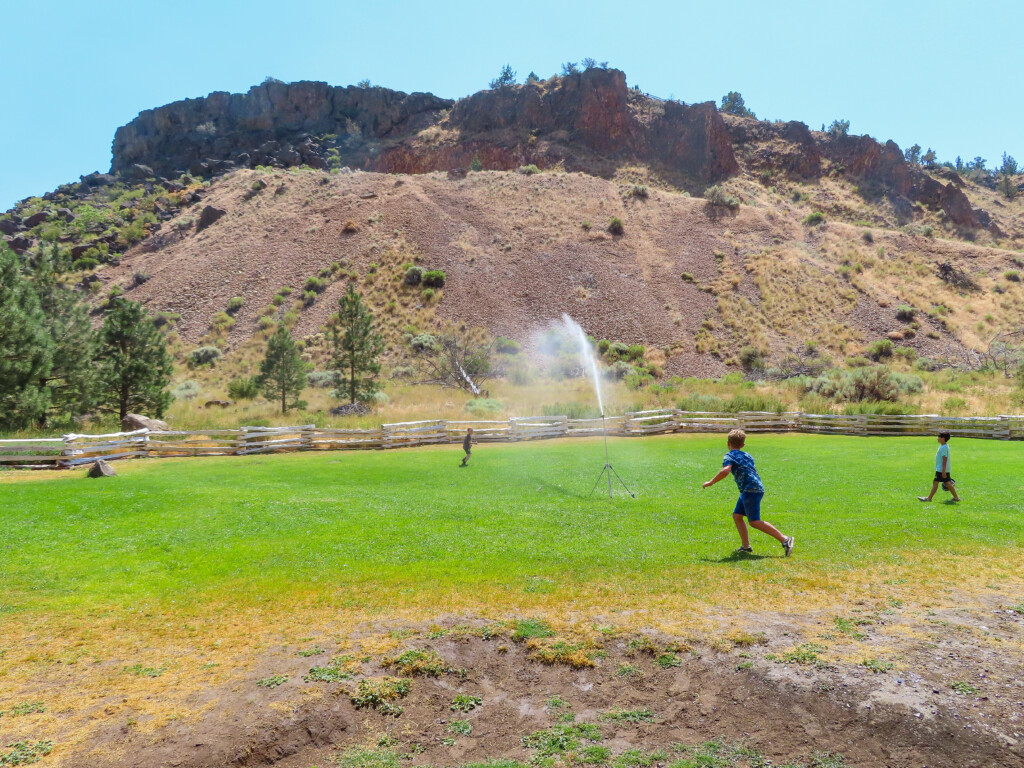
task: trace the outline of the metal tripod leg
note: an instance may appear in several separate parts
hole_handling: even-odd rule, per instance
[[[632,497],[630,498],[635,498],[635,494],[631,492],[625,483],[614,469],[611,464],[606,464],[607,469],[612,473],[614,473],[616,478],[620,483],[624,489]],[[610,474],[609,476],[609,486],[610,484]]]

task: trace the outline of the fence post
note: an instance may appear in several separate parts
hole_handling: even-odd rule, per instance
[[[237,455],[244,455],[247,447],[247,443],[248,427],[244,426],[238,429],[238,435],[235,454]]]

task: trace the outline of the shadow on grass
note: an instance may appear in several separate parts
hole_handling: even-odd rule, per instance
[[[711,563],[734,563],[746,561],[752,561],[764,559],[773,559],[774,556],[766,555],[761,555],[750,553],[741,553],[733,552],[721,558],[700,558],[700,561]]]
[[[565,497],[577,499],[584,499],[588,498],[588,494],[583,491],[576,491],[570,490],[561,486],[552,484],[545,480],[534,477],[531,477],[529,482],[537,484],[537,492],[548,491]]]

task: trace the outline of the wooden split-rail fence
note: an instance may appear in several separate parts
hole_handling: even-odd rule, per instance
[[[172,457],[258,454],[262,453],[319,450],[384,449],[421,445],[460,443],[468,426],[474,428],[474,439],[479,442],[514,442],[563,437],[600,436],[606,428],[609,436],[629,437],[673,433],[723,433],[738,427],[750,432],[792,432],[866,436],[928,436],[944,430],[961,437],[1024,441],[1024,415],[961,418],[932,415],[853,415],[747,412],[733,413],[697,412],[663,409],[637,412],[609,418],[570,419],[565,416],[514,417],[506,420],[447,421],[435,420],[386,424],[377,429],[320,428],[313,425],[163,432],[144,430],[97,435],[68,434],[62,437],[0,440],[0,467],[25,468],[74,468],[100,459],[108,461],[140,457]]]

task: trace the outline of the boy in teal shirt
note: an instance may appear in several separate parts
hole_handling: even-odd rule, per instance
[[[937,451],[935,461],[935,475],[931,491],[927,497],[917,496],[918,500],[922,502],[931,502],[940,484],[953,495],[953,503],[961,500],[957,493],[954,480],[951,475],[951,460],[948,442],[951,436],[949,432],[941,432],[936,436],[940,446]]]
[[[747,521],[754,528],[774,538],[781,543],[788,558],[794,547],[794,537],[784,535],[769,523],[760,519],[760,504],[765,491],[763,484],[756,470],[753,457],[741,449],[745,446],[745,434],[743,430],[735,429],[728,434],[727,443],[728,450],[723,459],[723,467],[711,480],[704,483],[702,487],[707,488],[723,479],[731,473],[741,494],[733,512],[733,518],[741,540],[741,546],[736,553],[749,554],[753,551],[748,539]]]

